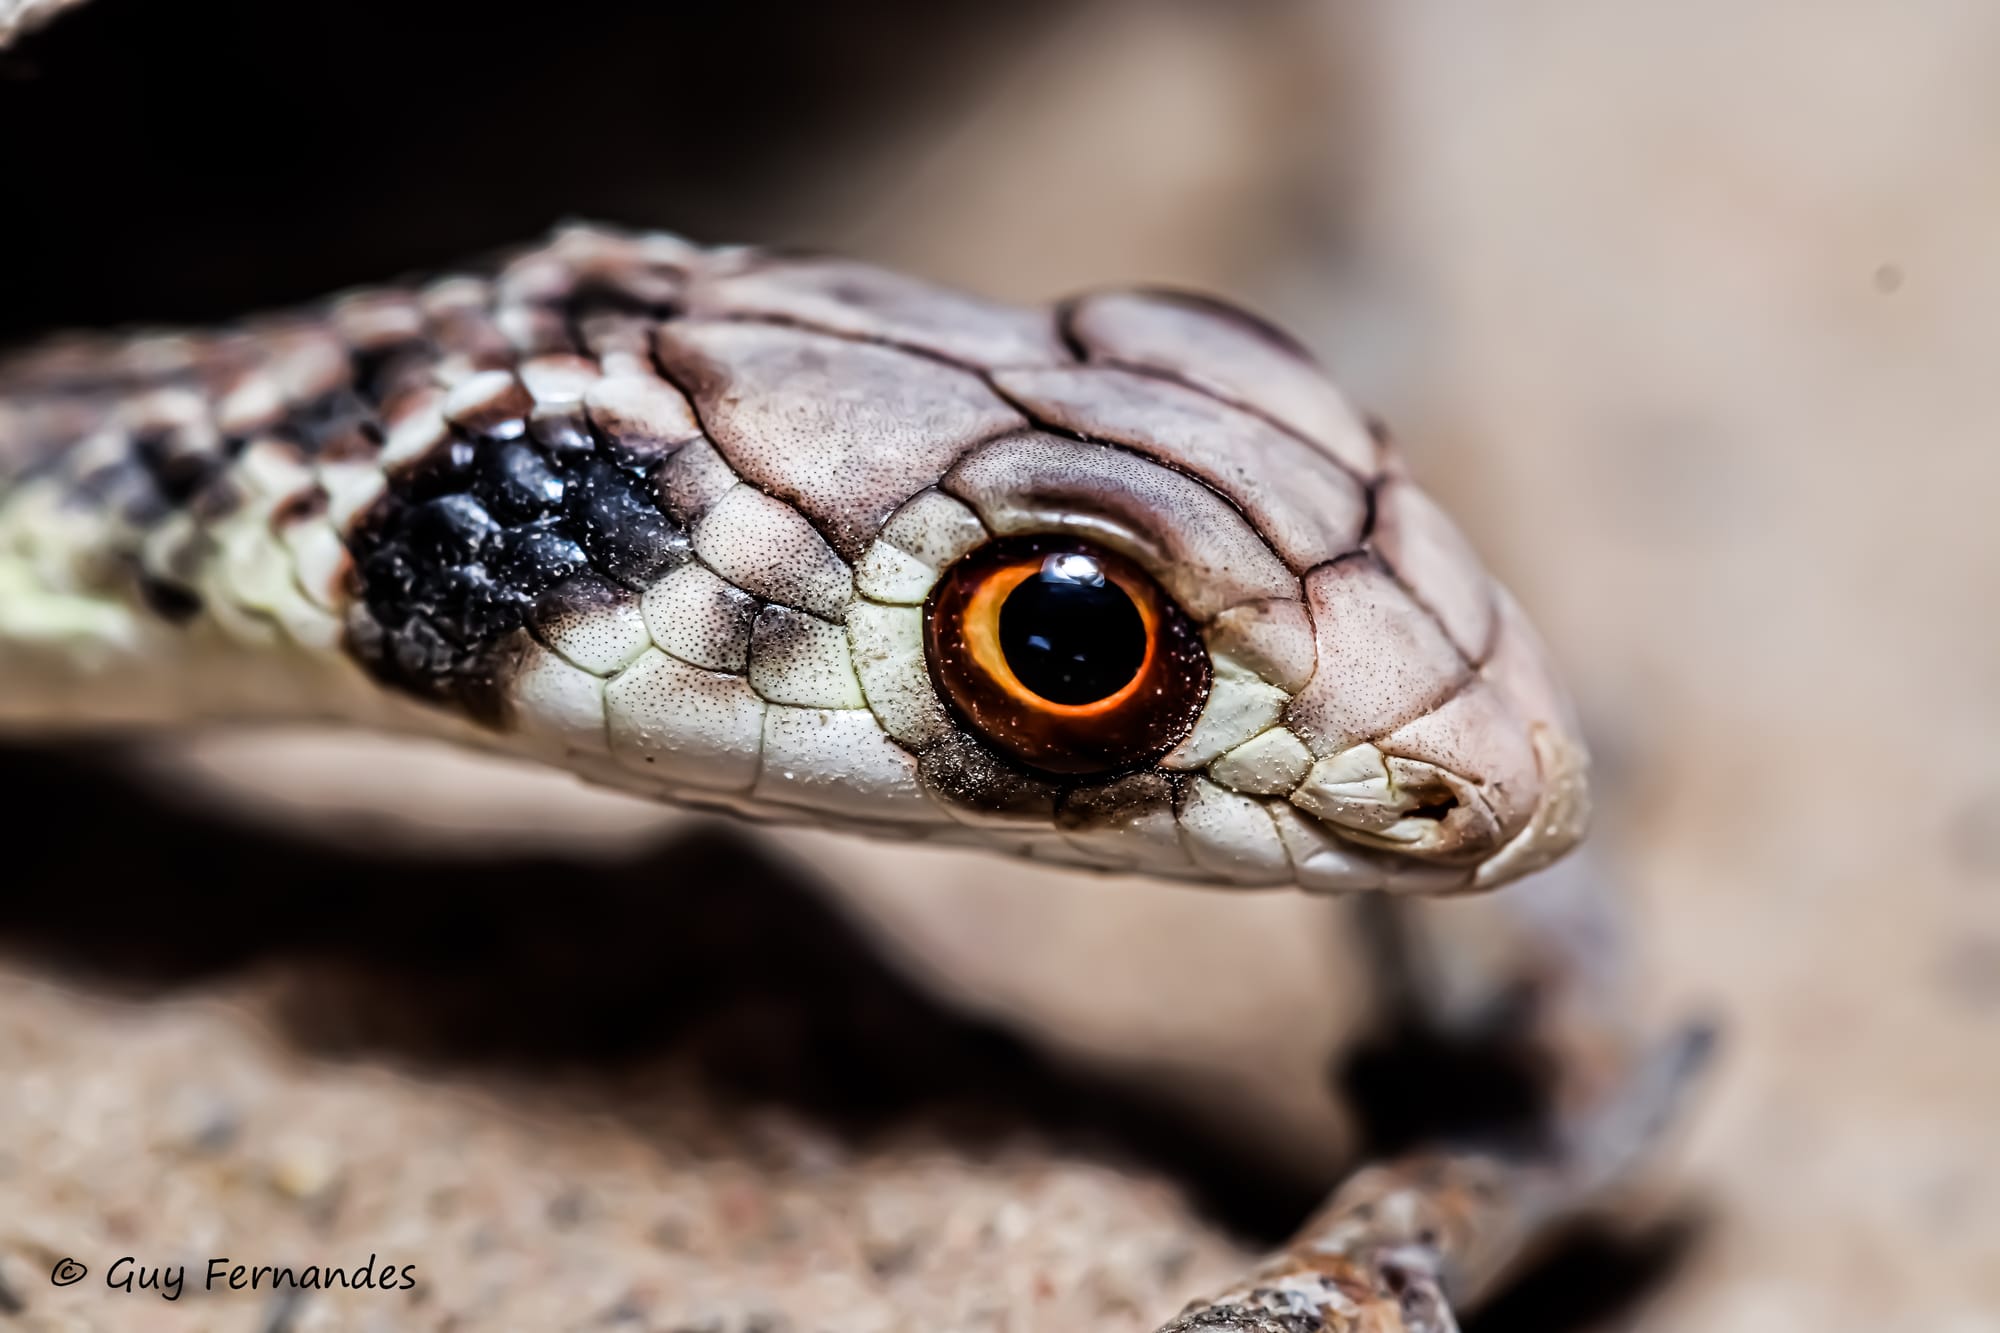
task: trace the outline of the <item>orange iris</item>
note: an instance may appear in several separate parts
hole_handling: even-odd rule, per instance
[[[1052,773],[1096,774],[1140,767],[1156,760],[1184,737],[1200,713],[1211,683],[1208,655],[1195,625],[1147,573],[1129,560],[1072,537],[1040,536],[997,539],[973,551],[947,570],[926,605],[926,652],[934,684],[960,718],[994,747],[1029,767]]]

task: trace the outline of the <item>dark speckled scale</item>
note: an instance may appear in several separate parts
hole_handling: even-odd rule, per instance
[[[474,492],[491,512],[507,522],[524,523],[552,514],[563,504],[567,481],[550,460],[524,441],[507,441],[482,450],[475,469]]]
[[[589,559],[582,546],[564,532],[558,520],[552,518],[503,530],[496,539],[487,561],[496,578],[530,593],[538,593],[588,567]]]
[[[569,530],[591,558],[593,566],[615,581],[638,588],[671,565],[689,557],[689,537],[653,504],[643,479],[600,459],[585,459],[571,471],[571,485],[563,507]]]

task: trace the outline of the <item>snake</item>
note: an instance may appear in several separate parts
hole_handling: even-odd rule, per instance
[[[1588,758],[1566,690],[1527,617],[1413,475],[1386,428],[1360,413],[1301,343],[1258,316],[1212,297],[1155,288],[1097,290],[1041,307],[1000,303],[858,262],[579,224],[487,262],[216,327],[59,335],[0,357],[0,722],[11,731],[306,719],[451,740],[558,766],[580,778],[692,809],[1213,887],[1436,895],[1488,890],[1551,863],[1580,839],[1588,819]]]

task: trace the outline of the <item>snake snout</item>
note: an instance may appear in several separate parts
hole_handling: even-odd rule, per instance
[[[1587,825],[1587,758],[1580,743],[1560,724],[1520,717],[1496,692],[1477,686],[1425,718],[1379,741],[1359,743],[1318,759],[1290,795],[1291,803],[1347,842],[1466,873],[1465,887],[1490,888],[1554,861],[1576,844]]]

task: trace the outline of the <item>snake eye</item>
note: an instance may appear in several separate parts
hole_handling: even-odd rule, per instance
[[[1167,752],[1190,730],[1206,699],[1210,682],[1209,657],[1193,622],[1151,577],[1132,562],[1088,543],[1065,537],[1019,537],[994,540],[972,551],[947,570],[926,605],[926,650],[933,682],[958,715],[995,747],[1030,767],[1052,773],[1093,774],[1145,765]]]

